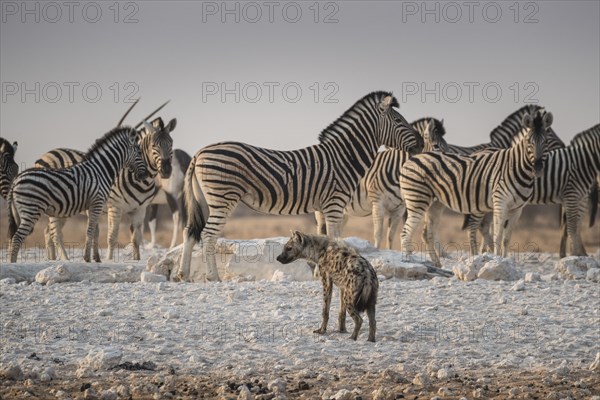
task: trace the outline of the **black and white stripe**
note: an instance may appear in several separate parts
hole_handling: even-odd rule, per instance
[[[97,250],[97,240],[98,218],[109,196],[110,190],[120,170],[124,167],[129,167],[140,179],[148,175],[148,169],[142,157],[140,147],[137,141],[137,133],[133,128],[125,127],[111,130],[95,143],[88,152],[84,161],[69,168],[59,169],[34,168],[25,170],[16,177],[8,196],[9,210],[10,261],[15,262],[23,241],[32,231],[36,222],[44,213],[51,217],[64,218],[87,211],[88,215],[87,237],[84,252],[84,259],[89,262],[92,249]]]
[[[372,165],[360,182],[352,197],[351,201],[345,210],[346,216],[352,216],[363,217],[371,215],[373,220],[374,234],[374,243],[377,248],[382,247],[383,238],[384,222],[387,221],[387,247],[391,249],[398,226],[402,220],[405,208],[400,189],[400,171],[403,164],[410,158],[410,154],[401,150],[387,149],[378,153]],[[445,132],[443,120],[427,117],[411,122],[412,127],[420,133],[424,141],[424,151],[444,151],[448,148],[444,138]],[[316,212],[317,230],[320,234],[325,234],[325,221],[322,213]]]
[[[230,214],[240,201],[258,211],[273,214],[303,214],[320,211],[325,215],[327,231],[330,236],[337,237],[345,208],[360,180],[371,166],[380,146],[384,145],[409,151],[419,151],[423,148],[422,138],[393,107],[398,107],[397,100],[388,92],[376,92],[363,97],[319,135],[319,144],[293,151],[277,151],[235,142],[225,142],[207,146],[195,154],[187,172],[184,188],[188,219],[184,235],[184,251],[179,275],[183,279],[188,279],[193,245],[201,238],[208,263],[208,279],[219,279],[213,249],[218,236]]]
[[[142,157],[148,168],[148,175],[143,179],[138,179],[130,169],[125,168],[120,171],[111,189],[107,204],[108,220],[108,259],[113,260],[118,246],[118,234],[121,217],[124,213],[130,216],[131,222],[130,228],[131,232],[132,256],[134,260],[140,260],[140,252],[139,248],[142,242],[142,232],[146,209],[156,194],[157,188],[154,177],[160,176],[168,179],[171,173],[172,145],[173,141],[170,134],[176,125],[176,119],[171,120],[166,127],[161,118],[157,118],[137,133],[137,139],[142,152]],[[35,166],[55,169],[78,163],[83,160],[85,153],[71,149],[55,149],[45,154],[36,162]],[[52,219],[46,232],[46,243],[49,259],[55,259],[57,247],[62,259],[66,259],[67,255],[64,246],[62,231],[65,221],[58,219]]]
[[[18,165],[14,160],[14,158],[18,145],[16,141],[11,144],[8,140],[0,137],[0,196],[6,200],[13,181],[17,175],[19,169]]]
[[[479,216],[494,211],[494,243],[496,254],[506,255],[512,227],[531,195],[536,175],[542,173],[546,135],[552,121],[552,114],[539,109],[533,117],[525,113],[523,120],[523,128],[511,148],[501,150],[480,152],[469,156],[431,152],[414,156],[402,167],[400,183],[408,214],[402,234],[402,249],[410,253],[412,246],[412,235],[428,209],[432,219],[438,219],[444,205],[457,212]],[[430,249],[430,255],[436,264],[440,264],[436,253]],[[435,207],[431,207],[436,200]]]

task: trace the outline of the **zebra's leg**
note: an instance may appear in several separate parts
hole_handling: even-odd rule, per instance
[[[158,204],[152,204],[148,206],[148,223],[150,231],[151,240],[147,247],[147,248],[151,249],[155,247],[156,243],[156,226],[157,220]]]
[[[325,217],[323,213],[319,211],[315,211],[315,218],[317,226],[317,234],[325,235],[327,234],[326,227]]]
[[[51,226],[50,228],[52,218],[51,217],[47,225],[44,230],[44,234],[46,250],[47,258],[49,260],[56,260],[56,249],[54,243],[54,239],[51,232]]]
[[[480,252],[482,253],[489,252],[493,252],[493,240],[491,231],[493,223],[493,216],[490,212],[483,217],[479,226],[479,231],[483,238]]]
[[[508,250],[510,247],[510,241],[512,236],[512,232],[522,213],[523,207],[521,207],[509,213],[507,222],[505,225],[503,241],[503,256],[506,257],[508,256]]]
[[[346,325],[346,314],[347,308],[345,304],[344,298],[345,292],[341,287],[340,290],[340,305],[338,319],[339,332],[343,333],[347,332]]]
[[[142,245],[143,237],[142,232],[144,220],[146,212],[146,207],[140,207],[130,213],[131,221],[131,242],[133,250],[132,258],[135,260],[140,260],[140,246]]]
[[[93,258],[95,262],[101,262],[101,259],[99,251],[99,223],[97,223],[95,232],[94,236],[94,240],[92,248],[93,254]]]
[[[494,214],[493,218],[494,222],[494,254],[502,256],[506,253],[502,246],[504,235],[504,230],[508,222],[508,211],[504,201],[499,197],[494,199],[493,204]]]
[[[57,218],[51,217],[49,221],[49,225],[54,249],[58,249],[59,256],[61,260],[69,260],[69,259],[64,243],[63,230],[66,220],[65,218]]]
[[[470,214],[468,223],[467,228],[469,239],[469,248],[470,252],[469,253],[471,257],[477,255],[478,251],[477,234],[477,230],[479,229],[483,219],[483,215]]]
[[[408,255],[412,254],[413,250],[413,242],[412,242],[415,230],[417,229],[425,214],[430,205],[428,203],[426,208],[421,205],[418,207],[412,208],[412,205],[407,204],[407,209],[408,213],[407,218],[402,231],[402,236],[401,241],[402,251]]]
[[[108,207],[108,253],[107,258],[110,260],[114,260],[114,253],[118,246],[118,236],[120,223],[122,214],[122,210],[117,206],[109,204]]]
[[[382,241],[383,233],[383,227],[384,223],[385,211],[384,207],[381,201],[374,201],[372,204],[372,215],[374,231],[374,244],[376,248],[380,249]]]
[[[560,226],[561,232],[561,237],[559,249],[559,254],[560,258],[562,258],[566,257],[566,251],[568,236],[568,231],[566,221],[566,214],[564,211],[564,207],[561,213],[561,222]]]
[[[389,219],[388,234],[387,240],[388,242],[388,249],[392,249],[396,233],[399,226],[402,220],[404,211],[405,211],[404,207],[400,207],[393,211],[392,211]]]
[[[327,235],[332,238],[337,238],[341,236],[341,226],[343,222],[344,215],[344,211],[339,209],[339,207],[333,207],[323,211],[325,218],[326,223]]]
[[[103,207],[103,203],[94,203],[87,212],[88,216],[88,220],[86,234],[86,241],[84,249],[83,257],[85,262],[90,262],[92,249],[96,238],[96,234],[99,216],[101,215]]]
[[[18,254],[25,239],[32,232],[36,222],[38,221],[41,216],[42,212],[41,210],[35,210],[32,212],[22,212],[19,216],[19,224],[17,229],[10,242],[9,252],[10,256],[10,263],[16,263]]]
[[[435,266],[441,268],[440,254],[442,251],[441,244],[435,242],[435,238],[434,234],[439,228],[439,222],[444,206],[438,202],[434,202],[427,211],[424,233],[424,238],[427,250],[431,260]]]
[[[172,213],[173,229],[171,242],[169,248],[175,247],[177,240],[178,232],[180,228],[180,216],[179,203],[175,197],[168,193],[166,193],[167,202],[171,212]]]
[[[584,199],[575,204],[567,204],[566,209],[567,228],[568,234],[571,239],[572,247],[572,254],[578,256],[587,256],[587,253],[583,245],[580,228],[580,222],[585,210],[585,206],[587,199]]]

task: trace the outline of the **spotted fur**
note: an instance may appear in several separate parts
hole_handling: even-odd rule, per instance
[[[378,291],[378,281],[376,273],[371,264],[354,249],[337,240],[331,239],[325,236],[309,235],[294,231],[292,236],[277,259],[281,263],[286,264],[299,259],[305,259],[318,265],[318,272],[323,285],[323,299],[322,324],[314,333],[322,334],[326,332],[329,315],[333,283],[340,289],[339,332],[346,332],[345,324],[346,310],[354,320],[354,330],[350,338],[356,340],[363,321],[359,314],[366,310],[369,321],[369,332],[368,341],[375,342],[376,325],[375,316],[375,309]]]

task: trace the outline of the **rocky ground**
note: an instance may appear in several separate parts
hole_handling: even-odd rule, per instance
[[[350,341],[348,333],[337,332],[337,290],[334,294],[328,333],[322,336],[313,334],[321,319],[321,286],[316,280],[292,280],[293,276],[277,269],[269,280],[246,276],[218,283],[139,282],[131,276],[143,270],[143,262],[115,275],[111,269],[123,270],[119,264],[102,264],[95,281],[93,272],[73,264],[38,266],[38,278],[19,283],[5,276],[13,266],[2,266],[0,286],[0,398],[219,398],[262,399],[281,398],[366,399],[496,398],[585,399],[600,395],[600,290],[595,273],[599,262],[593,258],[570,258],[559,261],[555,255],[539,253],[505,259],[483,256],[471,261],[454,255],[444,260],[446,270],[454,270],[458,277],[431,276],[424,267],[423,280],[394,271],[392,252],[376,257],[381,280],[377,313],[377,344],[366,342],[368,322],[364,323],[357,342]],[[349,318],[348,330],[354,326]]]

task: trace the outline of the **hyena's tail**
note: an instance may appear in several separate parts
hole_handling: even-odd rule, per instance
[[[186,173],[183,190],[184,190],[184,202],[187,219],[186,225],[188,237],[193,237],[197,243],[200,239],[201,235],[206,223],[206,220],[202,208],[207,206],[200,186],[197,182],[197,179],[195,173],[196,157],[193,157],[190,163]],[[197,200],[199,198],[204,204]]]
[[[363,258],[363,262],[367,263],[367,268],[364,269],[369,272],[362,283],[362,287],[360,288],[358,298],[356,299],[356,303],[355,307],[358,312],[362,312],[367,309],[372,307],[376,304],[377,300],[378,292],[378,279],[375,271],[368,261]]]

